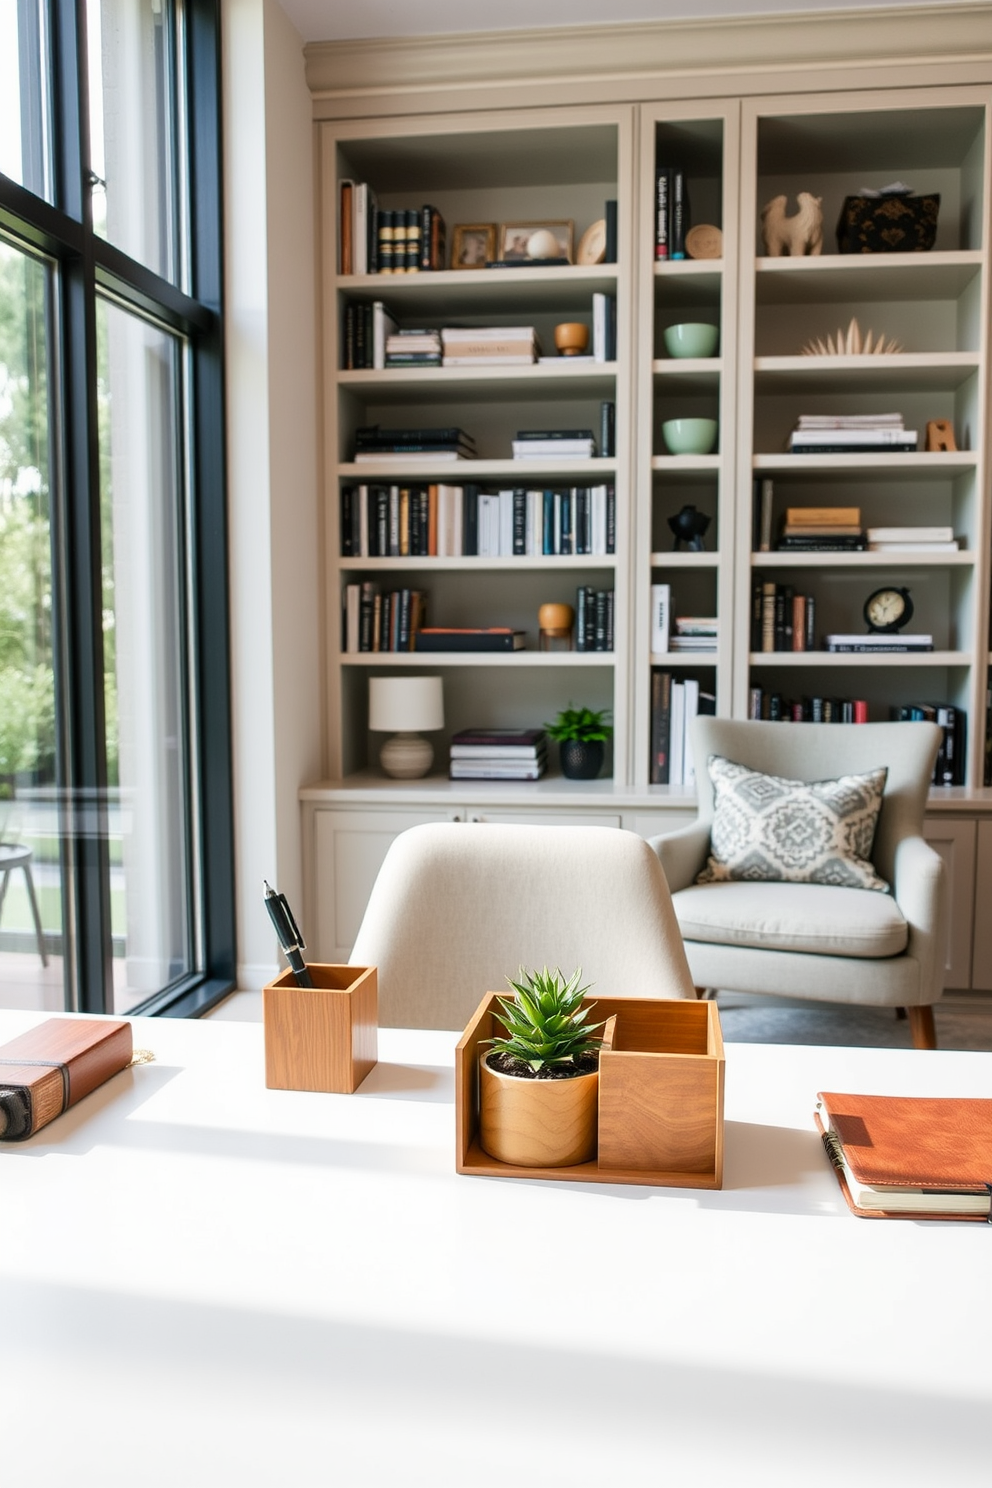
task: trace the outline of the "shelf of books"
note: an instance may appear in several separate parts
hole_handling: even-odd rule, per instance
[[[344,779],[367,768],[379,751],[368,730],[368,680],[385,669],[443,676],[445,733],[494,728],[533,729],[571,705],[609,711],[615,726],[614,776],[627,783],[629,615],[633,108],[540,109],[335,124],[321,128],[324,258],[326,392],[329,770]],[[541,632],[538,614],[544,605],[568,606],[572,617],[566,638]]]
[[[716,101],[708,105],[668,104],[642,108],[638,295],[643,308],[638,352],[637,494],[635,696],[636,782],[649,793],[693,789],[694,773],[688,723],[697,711],[731,712],[735,423],[738,104]]]
[[[934,90],[892,94],[746,100],[742,105],[738,499],[733,712],[739,716],[833,721],[932,717],[954,732],[953,767],[941,761],[938,784],[981,785],[984,780],[989,528],[987,487],[988,395],[988,102],[985,90]]]

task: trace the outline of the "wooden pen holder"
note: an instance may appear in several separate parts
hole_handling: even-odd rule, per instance
[[[377,1063],[377,967],[309,963],[308,967],[314,988],[300,987],[290,969],[263,988],[266,1084],[268,1088],[331,1093],[353,1093]]]

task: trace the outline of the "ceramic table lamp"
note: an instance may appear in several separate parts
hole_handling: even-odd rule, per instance
[[[371,730],[393,733],[380,752],[380,763],[384,772],[394,778],[411,779],[427,775],[433,761],[433,746],[419,732],[442,729],[444,722],[442,680],[439,676],[371,678],[370,683],[369,726]]]

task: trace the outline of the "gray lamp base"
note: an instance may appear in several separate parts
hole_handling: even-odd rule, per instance
[[[413,732],[399,732],[386,741],[380,753],[380,763],[384,772],[393,778],[408,779],[420,778],[428,773],[433,762],[434,752],[432,744],[420,735]]]

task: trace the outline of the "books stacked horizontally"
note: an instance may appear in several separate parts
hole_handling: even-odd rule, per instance
[[[446,327],[441,330],[440,337],[444,366],[513,365],[528,365],[535,361],[541,350],[535,328],[531,327],[484,327],[468,328]]]
[[[386,335],[384,347],[384,364],[386,368],[396,368],[424,366],[429,367],[442,365],[442,336],[440,330],[429,328],[396,329]]]
[[[869,551],[915,554],[958,551],[959,545],[951,526],[904,526],[900,527],[878,527],[868,528],[865,534]]]
[[[719,626],[717,617],[683,617],[675,617],[674,632],[670,639],[671,652],[696,653],[714,653],[717,649]]]
[[[507,627],[426,627],[419,630],[416,636],[414,650],[426,652],[509,652],[526,648],[526,633]]]
[[[355,463],[399,463],[408,464],[418,461],[433,463],[440,460],[470,459],[475,457],[474,440],[459,427],[434,428],[389,428],[376,425],[358,427],[355,436]]]
[[[537,780],[544,774],[547,764],[547,740],[543,729],[470,728],[460,731],[453,736],[450,748],[449,774],[451,779],[488,779]]]
[[[716,709],[715,695],[701,690],[699,680],[691,678],[674,680],[670,672],[652,671],[650,783],[690,787],[695,786],[696,770],[691,739],[691,721],[697,713],[713,715]]]
[[[902,414],[877,415],[801,415],[790,437],[787,449],[796,454],[884,453],[915,452],[918,440],[917,432],[905,430]]]
[[[512,442],[513,459],[541,459],[550,458],[562,460],[582,458],[594,458],[596,454],[596,442],[591,429],[551,429],[547,430],[518,430]]]
[[[890,634],[873,632],[866,634],[827,634],[824,639],[825,649],[830,652],[873,653],[929,652],[934,649],[933,636],[929,634],[894,633]]]
[[[861,523],[861,513],[859,507],[791,507],[786,509],[780,536],[777,546],[780,551],[839,552],[865,550],[865,535]]]

